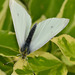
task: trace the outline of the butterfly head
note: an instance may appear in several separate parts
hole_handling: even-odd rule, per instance
[[[20,52],[21,50],[22,57],[23,59],[27,56],[28,52],[28,46],[26,42],[23,46],[22,45]]]

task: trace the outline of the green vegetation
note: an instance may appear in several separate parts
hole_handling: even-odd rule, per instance
[[[66,18],[70,19],[70,21],[69,23],[58,35],[48,42],[48,43],[38,50],[32,53],[27,56],[28,58],[28,64],[26,60],[23,60],[16,55],[19,54],[20,54],[19,48],[17,42],[14,30],[13,24],[9,7],[9,0],[0,0],[0,75],[17,75],[33,75],[33,72],[31,71],[34,71],[36,75],[75,75],[75,0],[20,0],[25,6],[32,19],[33,25],[35,22],[39,22],[45,19],[54,17],[61,18]],[[15,63],[13,62],[16,61]]]

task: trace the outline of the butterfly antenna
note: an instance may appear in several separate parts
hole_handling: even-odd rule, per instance
[[[25,58],[29,67],[33,73],[35,75],[37,75],[35,73],[31,67],[28,61],[28,58],[27,57]]]
[[[15,63],[15,60],[13,60],[11,61],[3,64],[6,65],[13,62]],[[21,56],[16,60],[18,61],[22,56]],[[21,54],[16,55],[19,56]]]

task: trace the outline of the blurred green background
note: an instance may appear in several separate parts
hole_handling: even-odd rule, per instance
[[[53,40],[54,41],[49,41],[46,45],[39,49],[41,51],[43,51],[48,52],[55,56],[59,59],[64,63],[67,64],[62,67],[64,67],[68,66],[68,70],[66,70],[64,69],[60,71],[60,72],[62,71],[62,73],[58,74],[52,74],[53,75],[75,75],[75,0],[20,0],[20,2],[22,2],[25,6],[32,19],[33,25],[36,21],[37,23],[48,18],[54,18],[52,17],[62,18],[66,18],[70,19],[70,20],[69,24],[56,36],[58,37],[58,38],[54,40],[56,40],[62,38],[63,38],[64,39],[60,41],[66,44],[65,45],[60,44]],[[7,60],[8,58],[6,57],[11,57],[15,56],[19,53],[18,48],[19,50],[15,35],[14,30],[12,19],[9,7],[9,0],[0,0],[0,56],[1,54],[0,59],[0,69],[3,70],[0,72],[1,74],[1,75],[5,73],[2,72],[3,71],[8,75],[10,75],[11,74],[13,69],[12,70],[13,65],[14,64],[12,64],[5,66],[7,68],[2,68],[5,67],[1,64],[6,62],[9,60]],[[43,74],[43,71],[38,73],[38,75],[45,75],[50,71],[48,70]],[[57,36],[63,35],[61,34],[66,34],[65,36],[62,37],[60,37]],[[57,70],[52,69],[51,73],[54,71],[56,72]],[[67,40],[67,43],[66,42],[64,38],[63,37],[65,37]],[[63,55],[64,55],[69,58],[67,58],[63,57]],[[71,60],[72,57],[72,63],[70,62]],[[65,60],[69,59],[69,61],[67,61]],[[73,68],[73,71],[70,69]],[[64,74],[64,70],[66,71]],[[66,45],[68,43],[68,46]],[[11,71],[8,70],[12,69],[11,70]],[[48,75],[52,75],[50,74],[48,74]],[[68,37],[66,38],[66,37],[67,36]],[[62,55],[62,59],[61,57]],[[61,68],[61,67],[63,66],[59,67]],[[68,36],[67,35],[68,35],[70,36]],[[70,42],[71,41],[73,42]],[[67,51],[64,51],[65,50]],[[67,53],[69,54],[66,54]]]

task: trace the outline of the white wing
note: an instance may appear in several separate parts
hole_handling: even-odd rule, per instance
[[[48,42],[48,41],[61,31],[68,23],[69,21],[69,19],[61,18],[50,18],[52,19],[48,19],[39,23],[37,26],[35,31],[31,42],[30,47],[31,52],[32,52],[38,49]]]
[[[21,48],[23,44],[24,44],[27,37],[29,33],[31,24],[31,17],[29,15],[26,11],[24,7],[23,7],[14,0],[10,0],[9,4],[12,17],[14,25],[15,30],[18,43],[20,48]]]

